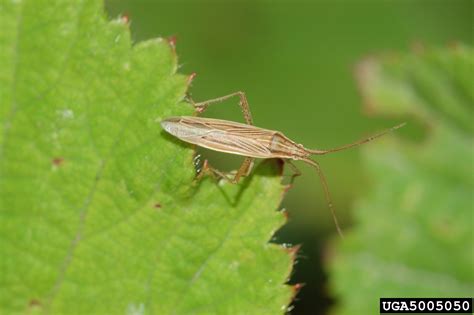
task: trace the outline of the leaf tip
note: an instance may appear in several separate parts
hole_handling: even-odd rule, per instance
[[[190,85],[191,85],[192,82],[197,75],[196,72],[191,73],[188,77],[187,80],[188,87]]]
[[[284,244],[280,244],[284,251],[286,251],[291,257],[295,264],[298,256],[298,253],[301,247],[301,244],[295,244],[297,245],[282,243]]]
[[[123,12],[125,13],[121,14],[119,18],[120,20],[123,24],[127,24],[127,26],[130,22],[130,16],[128,12]]]
[[[286,208],[281,209],[281,213],[284,217],[286,221],[288,221],[290,216],[289,217],[289,213]],[[288,187],[290,186],[288,185],[286,186],[285,187],[284,194],[286,194],[287,190]]]
[[[304,283],[297,283],[292,285],[291,286],[292,295],[291,299],[292,303],[293,304],[296,298],[296,297],[301,290],[306,284]],[[295,308],[293,307],[295,306],[291,305],[287,308]]]
[[[172,35],[167,38],[166,39],[168,43],[172,49],[173,52],[176,53],[176,45],[177,39],[176,35]]]

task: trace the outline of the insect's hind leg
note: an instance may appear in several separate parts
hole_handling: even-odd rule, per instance
[[[219,103],[224,101],[235,96],[239,96],[240,99],[239,104],[245,119],[246,123],[253,126],[253,121],[248,102],[245,93],[241,91],[237,91],[239,92],[232,93],[228,95],[201,102],[195,103],[192,99],[188,97],[188,99],[198,112],[201,113],[205,111],[208,107],[210,105],[215,103]]]

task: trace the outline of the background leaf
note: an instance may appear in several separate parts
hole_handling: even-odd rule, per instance
[[[276,211],[283,192],[277,163],[266,163],[255,174],[240,186],[220,185],[209,179],[193,186],[192,150],[163,133],[157,121],[167,116],[193,113],[192,108],[181,101],[190,82],[188,77],[176,74],[177,62],[173,46],[161,38],[131,45],[126,19],[105,22],[100,1],[31,1],[2,1],[0,9],[0,167],[0,308],[3,314],[45,313],[56,314],[205,314],[213,313],[274,314],[286,308],[292,293],[289,286],[284,286],[291,264],[290,254],[267,242],[285,218]]]
[[[357,205],[355,211],[356,224],[345,241],[338,243],[330,267],[333,277],[332,286],[341,302],[336,314],[372,314],[378,312],[379,297],[461,297],[474,295],[474,276],[471,269],[474,264],[472,200],[474,178],[472,168],[473,155],[472,128],[474,93],[472,82],[473,50],[469,47],[459,45],[449,49],[427,49],[418,53],[388,56],[367,60],[361,64],[358,73],[361,90],[368,109],[376,113],[396,115],[412,114],[428,128],[426,139],[421,143],[409,143],[400,140],[382,141],[364,148],[365,163],[374,180],[372,193]]]

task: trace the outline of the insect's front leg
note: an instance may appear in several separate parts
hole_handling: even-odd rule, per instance
[[[287,159],[286,161],[288,165],[289,165],[293,172],[292,176],[291,174],[290,185],[294,184],[293,183],[295,178],[301,175],[302,175],[301,171],[300,171],[292,161],[293,160]]]
[[[323,187],[328,207],[333,217],[335,225],[339,235],[343,238],[344,236],[341,229],[336,216],[329,190],[326,178],[318,162],[315,161],[309,158],[302,158],[301,160],[312,166],[317,172],[319,176],[321,183]]]
[[[241,109],[245,119],[246,123],[253,126],[253,121],[248,102],[245,93],[240,91],[234,93],[213,99],[197,103],[195,103],[189,96],[188,98],[189,102],[193,105],[198,113],[202,113],[207,109],[209,105],[222,102],[230,98],[235,96],[239,96],[240,100],[239,105]]]

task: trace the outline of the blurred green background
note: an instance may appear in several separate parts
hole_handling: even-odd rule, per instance
[[[246,92],[256,125],[281,131],[294,140],[310,148],[328,148],[344,144],[398,123],[400,119],[374,117],[364,114],[361,100],[353,74],[356,63],[365,57],[391,51],[405,51],[424,45],[444,46],[458,41],[473,43],[473,2],[453,0],[436,1],[183,1],[106,0],[106,10],[111,19],[125,14],[130,18],[133,40],[138,41],[156,37],[176,37],[181,73],[198,73],[189,92],[197,102],[241,90]],[[306,283],[293,305],[292,314],[324,314],[332,300],[326,289],[326,277],[322,269],[325,240],[335,235],[335,229],[315,171],[301,164],[302,175],[286,196],[282,206],[289,210],[290,221],[278,234],[278,242],[303,245],[290,283]],[[370,184],[360,164],[358,150],[354,149],[318,158],[326,174],[340,222],[348,229],[351,222],[350,210],[352,202],[370,188]],[[205,115],[242,121],[236,99],[223,105],[211,108]],[[234,169],[241,159],[226,155],[203,152],[220,169]],[[416,140],[421,132],[414,123],[396,134]]]

